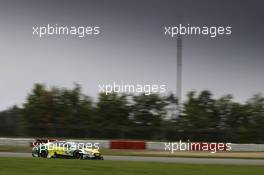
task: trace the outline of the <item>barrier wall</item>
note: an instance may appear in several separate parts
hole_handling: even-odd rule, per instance
[[[146,142],[144,141],[136,141],[120,140],[111,140],[110,143],[110,149],[144,149],[142,150],[146,149]]]
[[[0,138],[0,146],[15,146],[13,145],[22,146],[29,146],[30,144],[31,143],[35,141],[35,139],[33,138]]]
[[[99,143],[99,147],[101,148],[112,149],[142,149],[151,150],[164,151],[165,147],[165,142],[155,142],[143,141],[123,140],[82,140],[72,139],[70,140],[66,140],[69,141],[83,143]],[[36,141],[35,140],[34,138],[0,138],[0,146],[30,146],[32,142]],[[264,144],[231,144],[231,151],[238,152],[264,152]],[[173,143],[177,143],[179,142],[175,142]]]

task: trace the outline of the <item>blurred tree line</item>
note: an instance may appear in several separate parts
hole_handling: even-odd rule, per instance
[[[21,136],[44,137],[103,138],[147,139],[156,140],[180,140],[222,142],[245,143],[264,143],[264,97],[260,95],[255,95],[244,104],[234,102],[232,95],[227,95],[218,99],[214,99],[212,93],[206,90],[199,93],[194,91],[188,93],[186,101],[181,106],[181,111],[179,115],[175,112],[178,105],[176,97],[172,94],[162,96],[157,94],[145,95],[110,94],[106,95],[101,93],[95,102],[88,96],[82,93],[81,88],[77,83],[73,89],[58,88],[54,87],[50,89],[41,84],[36,84],[22,107],[15,106],[5,111],[0,112],[0,136]]]

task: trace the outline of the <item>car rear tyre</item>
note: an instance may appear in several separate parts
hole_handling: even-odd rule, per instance
[[[76,159],[82,159],[82,155],[79,151],[75,151],[73,154],[73,158]]]

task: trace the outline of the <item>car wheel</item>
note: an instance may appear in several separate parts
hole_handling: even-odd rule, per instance
[[[40,157],[47,158],[48,154],[48,150],[44,150],[40,152]]]
[[[75,151],[73,154],[73,158],[77,159],[81,159],[82,158],[82,154],[78,151]]]

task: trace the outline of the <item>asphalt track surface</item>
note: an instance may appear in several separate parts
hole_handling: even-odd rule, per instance
[[[172,157],[174,158],[164,157],[149,157],[129,156],[104,156],[105,161],[106,160],[119,161],[133,161],[150,162],[154,162],[173,163],[177,163],[196,164],[213,164],[232,165],[264,165],[264,160],[262,159],[245,159],[217,158],[180,158]],[[4,152],[0,152],[0,157],[32,157],[30,153],[22,153]]]

